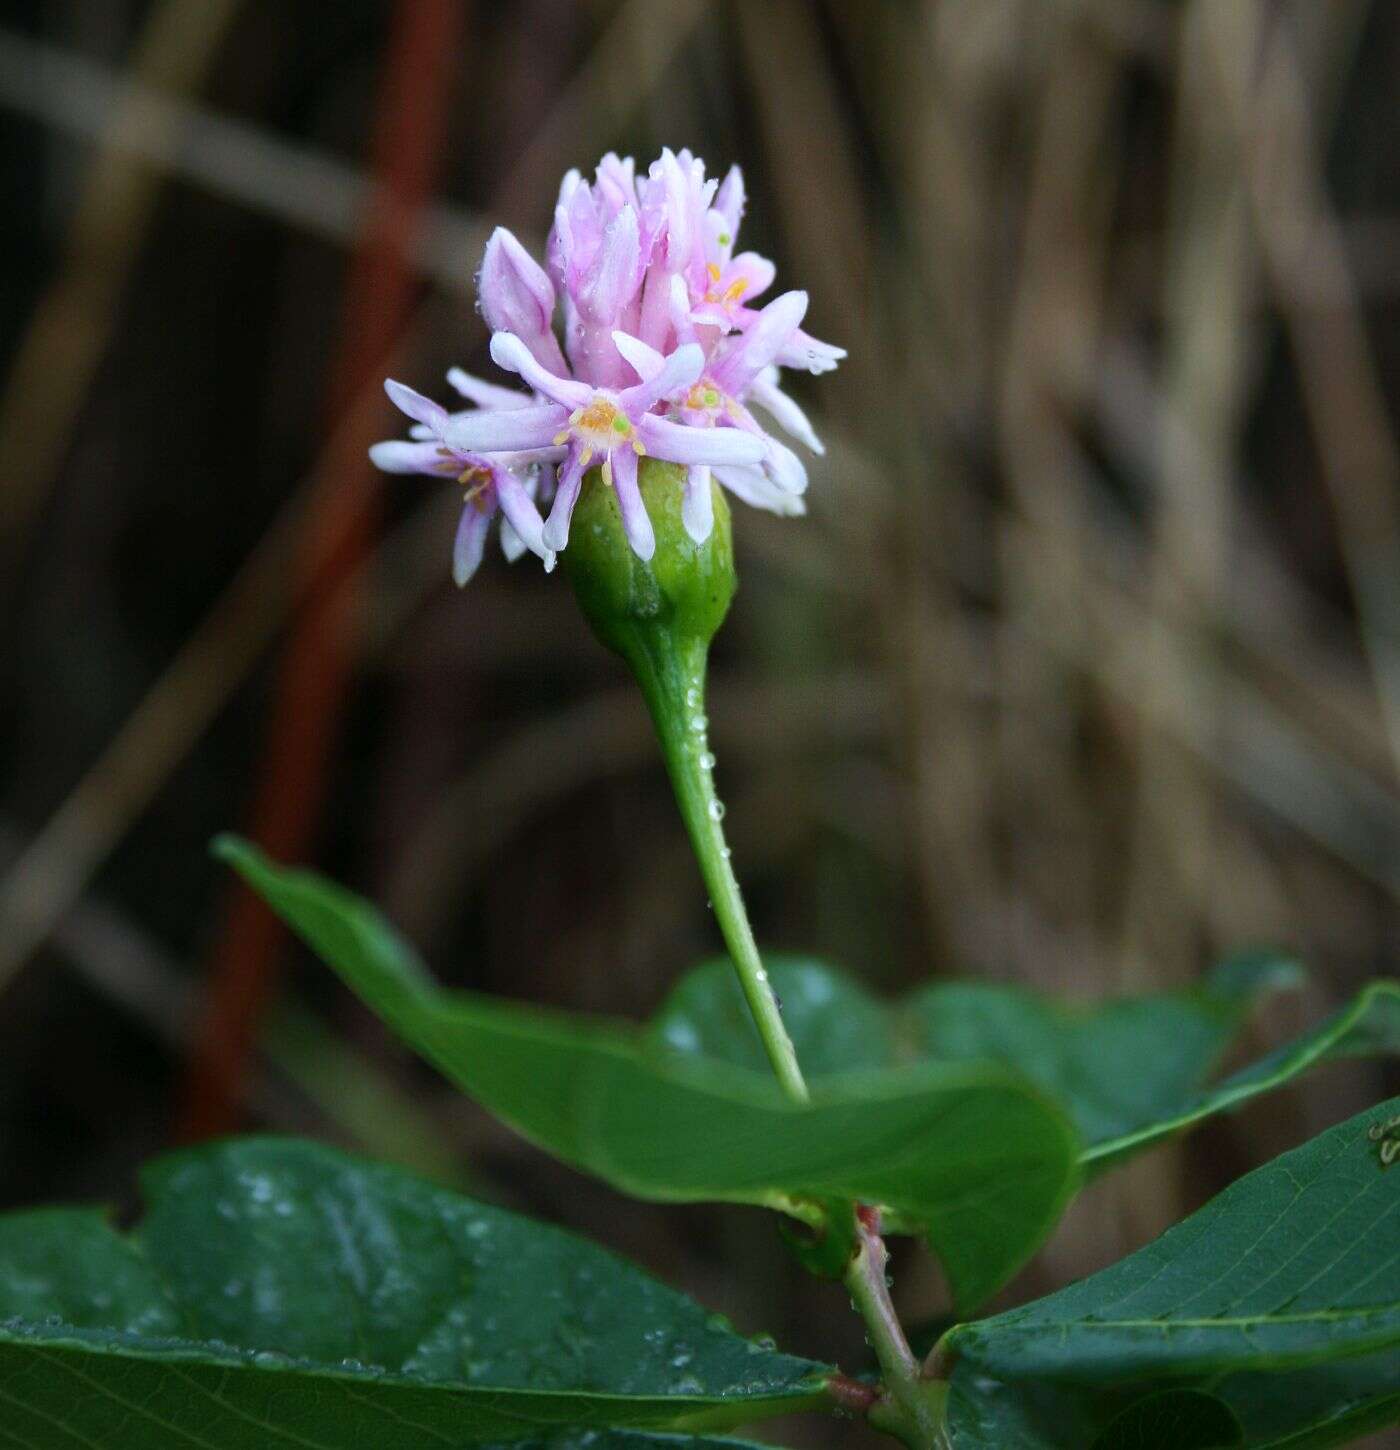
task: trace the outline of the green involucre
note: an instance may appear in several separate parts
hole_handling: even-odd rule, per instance
[[[711,483],[715,524],[706,542],[698,545],[685,530],[681,515],[686,469],[646,457],[640,461],[638,483],[657,538],[653,559],[643,562],[628,545],[615,492],[603,482],[598,468],[588,472],[572,517],[569,544],[560,557],[586,618],[602,642],[630,660],[647,635],[663,630],[681,644],[707,646],[723,622],[737,587],[733,556],[730,515],[722,489]]]

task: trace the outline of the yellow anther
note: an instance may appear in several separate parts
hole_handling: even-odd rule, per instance
[[[719,265],[713,262],[707,263],[707,272],[712,282],[719,283],[722,274]]]
[[[478,465],[471,465],[462,471],[457,478],[458,483],[465,487],[464,504],[474,505],[480,512],[485,512],[491,507],[486,494],[493,481],[490,470]]]

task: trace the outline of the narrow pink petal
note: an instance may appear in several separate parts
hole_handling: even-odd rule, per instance
[[[713,528],[713,506],[711,468],[705,464],[689,468],[682,501],[682,521],[688,535],[698,544],[703,544],[708,538]]]
[[[650,346],[659,350],[664,349],[670,327],[670,289],[673,281],[684,283],[679,277],[673,278],[661,260],[653,260],[649,265],[643,285],[640,311],[636,330],[639,337]]]
[[[647,414],[636,423],[637,430],[649,452],[660,459],[688,465],[707,464],[760,464],[765,456],[764,439],[736,428],[688,426]]]
[[[645,381],[657,376],[665,365],[666,360],[663,354],[640,339],[620,330],[614,330],[611,336],[619,353],[633,369],[639,378]]]
[[[727,340],[723,357],[712,367],[712,375],[725,391],[736,397],[741,396],[761,371],[772,363],[776,355],[790,340],[806,312],[809,296],[803,291],[791,291],[776,298],[759,311],[742,334]]]
[[[531,335],[550,327],[555,304],[554,288],[546,273],[510,231],[497,226],[487,243],[478,282],[482,313],[492,330]]]
[[[502,517],[498,535],[503,555],[511,563],[518,561],[527,551],[527,546],[512,526],[508,518]]]
[[[458,473],[465,465],[450,457],[444,457],[441,444],[436,441],[426,442],[413,442],[391,440],[371,445],[369,456],[374,465],[383,471],[395,474],[424,474],[437,475]]]
[[[742,171],[736,163],[731,166],[716,194],[713,207],[723,215],[729,234],[731,247],[738,232],[745,208],[745,189]]]
[[[480,410],[458,413],[447,417],[442,436],[444,443],[455,451],[488,453],[550,447],[556,435],[568,426],[568,410],[553,403],[506,410]]]
[[[782,516],[800,516],[806,512],[801,495],[788,494],[775,485],[760,468],[723,466],[714,468],[715,477],[730,492],[748,504]]]
[[[779,366],[794,369],[802,369],[814,374],[821,374],[835,369],[841,359],[846,358],[846,349],[818,340],[798,328],[773,359]]]
[[[637,455],[630,447],[625,446],[612,453],[612,477],[625,532],[635,555],[644,560],[650,560],[655,552],[655,537],[653,527],[639,489]]]
[[[741,297],[747,302],[760,295],[771,286],[776,277],[776,266],[772,261],[755,252],[743,252],[735,257],[725,271],[721,289],[731,286],[734,281],[742,279],[746,284]]]
[[[473,577],[479,566],[483,555],[485,541],[494,508],[484,511],[473,500],[464,506],[454,542],[453,557],[453,577],[459,587],[463,586]]]
[[[496,496],[502,511],[516,533],[529,549],[544,558],[548,552],[543,540],[544,525],[537,508],[518,478],[507,469],[496,470]]]
[[[619,400],[626,413],[634,420],[661,400],[693,384],[699,377],[704,366],[704,353],[698,344],[690,343],[677,348],[665,361],[661,369],[649,378],[621,392]]]
[[[525,407],[534,404],[534,399],[530,394],[514,389],[502,387],[468,373],[458,367],[452,367],[447,374],[447,381],[459,395],[482,408],[504,409]]]
[[[818,454],[824,454],[825,448],[801,407],[778,386],[778,370],[770,366],[753,384],[749,393],[749,399],[763,408],[791,435],[797,438]]]
[[[806,468],[795,453],[777,440],[765,435],[767,439],[767,452],[764,463],[764,470],[777,486],[788,494],[800,495],[806,491],[808,484]]]
[[[552,508],[543,530],[543,541],[549,550],[557,552],[567,547],[572,513],[580,493],[584,470],[579,449],[571,448],[565,461],[559,470],[555,496]]]
[[[691,317],[691,304],[689,288],[684,278],[677,274],[670,279],[668,300],[670,320],[675,332],[678,343],[696,342],[696,332]]]
[[[386,393],[395,406],[413,420],[430,428],[439,435],[448,418],[447,411],[440,405],[405,385],[387,378],[384,384]]]
[[[607,228],[599,251],[576,299],[581,312],[597,325],[615,325],[623,308],[636,292],[640,282],[639,232],[636,212],[629,206],[618,213]]]
[[[515,372],[537,392],[570,410],[585,405],[591,395],[591,390],[583,383],[557,376],[540,365],[531,351],[520,338],[508,332],[498,332],[492,336],[490,348],[492,358],[500,367]]]

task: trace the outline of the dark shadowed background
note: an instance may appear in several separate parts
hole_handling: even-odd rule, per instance
[[[640,1206],[555,1165],[452,1093],[241,897],[204,851],[212,833],[237,826],[375,896],[449,983],[637,1018],[718,942],[637,695],[581,624],[564,580],[492,556],[465,593],[449,583],[453,490],[369,473],[363,447],[400,426],[377,385],[386,371],[443,398],[448,364],[490,372],[472,277],[489,227],[502,222],[538,248],[566,167],[688,144],[718,172],[740,161],[750,186],[744,238],[811,294],[810,329],[851,350],[839,373],[793,383],[827,441],[801,522],[735,509],[742,590],[716,651],[711,716],[732,842],[762,942],[832,958],[890,992],[951,972],[1086,995],[1187,983],[1229,947],[1275,943],[1310,962],[1313,985],[1262,1014],[1252,1049],[1295,1031],[1397,960],[1400,892],[1400,459],[1393,420],[1400,369],[1400,8],[1381,0],[629,0],[3,0],[0,43],[0,1204],[130,1196],[135,1165],[176,1140],[251,1127],[312,1134],[407,1164],[600,1239],[785,1346],[857,1368],[865,1351],[842,1292],[804,1279],[758,1211]],[[1040,1292],[1128,1252],[1248,1168],[1398,1087],[1394,1069],[1343,1066],[1094,1187],[1007,1299]],[[895,1290],[911,1321],[939,1311],[937,1274],[905,1248]],[[854,1444],[855,1429],[815,1425],[787,1438]]]

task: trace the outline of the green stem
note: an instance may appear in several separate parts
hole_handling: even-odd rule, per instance
[[[869,1338],[881,1367],[883,1382],[888,1399],[868,1411],[871,1423],[902,1440],[912,1450],[942,1450],[948,1444],[943,1429],[946,1386],[923,1379],[919,1363],[908,1344],[889,1295],[887,1276],[888,1254],[873,1210],[858,1208],[858,1248],[849,1263],[844,1280],[854,1305],[866,1323]]]
[[[705,705],[706,642],[696,639],[679,639],[670,631],[633,628],[624,652],[643,692],[655,726],[681,815],[686,825],[712,905],[750,1011],[774,1071],[785,1093],[795,1102],[807,1103],[809,1095],[780,1008],[755,942],[722,827],[723,809],[713,785],[714,758],[709,749]]]

